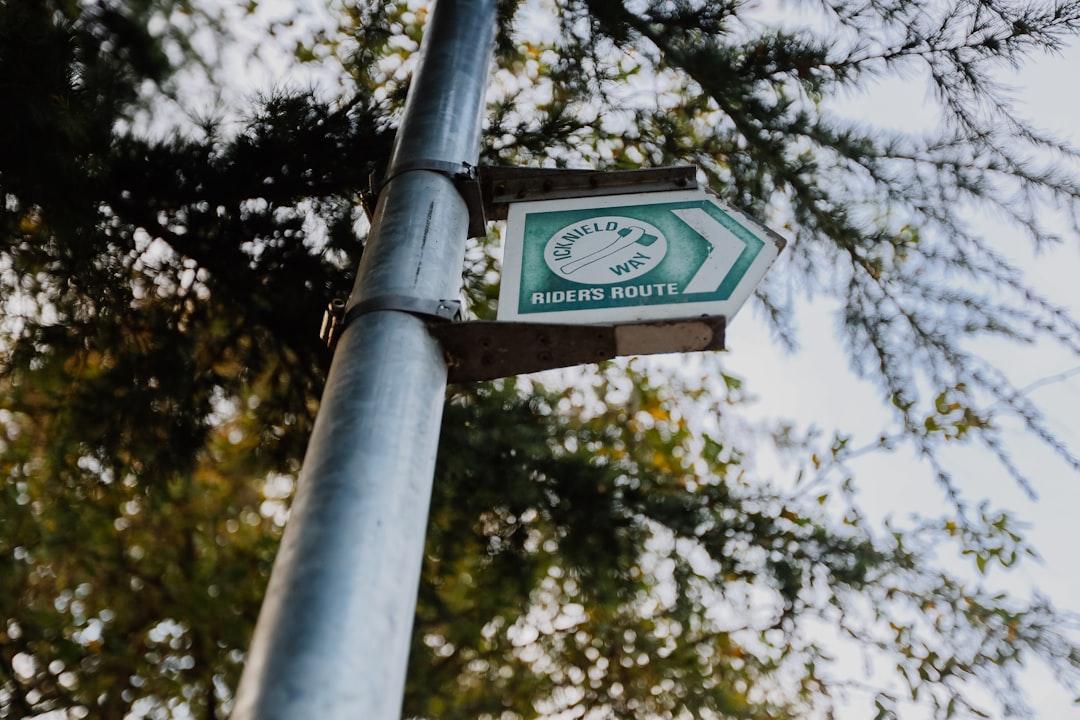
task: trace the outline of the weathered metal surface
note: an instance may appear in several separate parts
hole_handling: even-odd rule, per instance
[[[372,228],[348,306],[373,310],[353,318],[340,333],[287,526],[272,574],[232,713],[233,720],[397,720],[400,716],[446,380],[444,355],[421,318],[401,310],[402,302],[363,305],[395,297],[437,300],[458,295],[470,216],[465,200],[439,164],[477,164],[484,94],[495,32],[496,0],[438,0],[426,31],[386,182],[374,212]]]
[[[616,171],[603,171],[568,169],[527,168],[485,166],[477,169],[486,218],[490,220],[503,220],[507,219],[508,205],[515,202],[544,200],[628,193],[640,193],[694,189],[698,187],[696,166],[688,166]]]
[[[504,322],[473,322],[432,325],[428,329],[442,346],[447,362],[450,383],[486,380],[603,361],[622,356],[724,349],[725,317],[707,317],[693,319],[617,325],[568,325]]]

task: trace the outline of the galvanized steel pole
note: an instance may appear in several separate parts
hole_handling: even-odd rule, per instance
[[[233,720],[396,720],[400,715],[447,372],[442,354],[421,319],[396,309],[380,309],[354,317],[338,342],[289,521],[273,571],[232,714]],[[440,164],[477,163],[484,97],[495,29],[495,0],[438,0],[428,25],[387,177],[349,304],[393,296],[435,301],[458,296],[469,216],[465,204],[450,178],[437,170]]]

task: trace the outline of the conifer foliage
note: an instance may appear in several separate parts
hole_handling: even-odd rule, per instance
[[[875,452],[910,444],[927,459],[941,484],[944,511],[902,527],[875,523],[859,509],[847,435],[822,439],[740,425],[746,390],[716,356],[702,360],[706,378],[647,373],[634,363],[589,368],[562,389],[516,379],[449,388],[404,712],[412,718],[822,718],[852,711],[889,719],[918,704],[938,718],[1024,715],[1020,662],[1042,660],[1075,692],[1080,666],[1075,620],[1046,601],[998,593],[987,574],[1033,555],[1009,512],[970,502],[938,456],[945,442],[980,444],[1025,485],[1025,469],[1009,455],[996,419],[1011,414],[1078,470],[1080,462],[1044,425],[1038,409],[986,359],[971,352],[971,338],[1047,339],[1080,354],[1080,324],[1032,290],[957,210],[995,210],[1035,247],[1077,237],[1080,190],[1076,150],[1026,123],[999,82],[1003,72],[1077,37],[1080,2],[785,0],[766,16],[747,3],[688,0],[501,2],[496,62],[483,141],[484,163],[617,169],[693,163],[722,198],[780,226],[793,242],[756,301],[782,341],[794,345],[793,295],[837,297],[852,370],[877,384],[896,421]],[[340,2],[330,27],[308,33],[298,16],[268,24],[264,44],[331,75],[335,93],[274,88],[249,100],[240,120],[196,114],[185,71],[221,78],[205,38],[263,17],[261,4],[178,0],[10,0],[0,3],[0,609],[0,717],[226,717],[299,468],[329,358],[314,333],[326,301],[348,289],[366,225],[359,198],[385,167],[429,6],[424,2]],[[893,73],[925,80],[935,107],[931,130],[888,132],[839,117],[834,99]],[[474,316],[491,317],[498,281],[494,234],[470,247],[463,290]],[[754,476],[744,460],[761,452],[784,453],[799,469],[799,482]],[[835,661],[843,648],[860,650],[877,671],[868,677]],[[943,547],[973,561],[969,575],[943,570]]]

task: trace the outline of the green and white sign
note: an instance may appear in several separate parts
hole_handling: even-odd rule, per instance
[[[703,315],[723,315],[731,319],[766,273],[785,243],[781,237],[739,212],[725,207],[701,190],[576,198],[511,204],[508,216],[498,317],[503,320],[591,324],[691,318]]]

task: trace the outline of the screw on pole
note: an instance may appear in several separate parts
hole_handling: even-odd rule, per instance
[[[445,168],[477,165],[484,95],[493,48],[496,0],[438,0],[429,20],[390,166],[381,190],[355,285],[344,314],[334,307],[330,319],[350,317],[333,335],[336,348],[289,520],[275,564],[236,699],[232,720],[396,720],[400,714],[447,373],[443,352],[415,307],[458,295],[470,216],[468,204]]]

